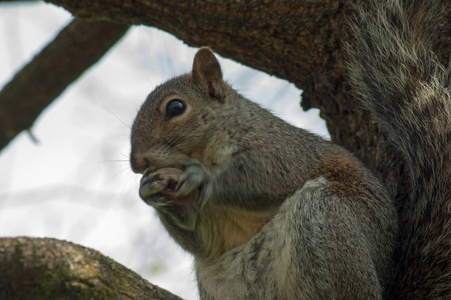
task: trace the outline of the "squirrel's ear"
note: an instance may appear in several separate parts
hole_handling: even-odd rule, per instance
[[[223,97],[222,85],[223,81],[222,73],[220,65],[218,61],[213,53],[209,48],[205,47],[201,47],[196,54],[193,61],[192,78],[196,84],[200,84],[207,88],[209,93],[210,97],[220,99],[220,101]]]

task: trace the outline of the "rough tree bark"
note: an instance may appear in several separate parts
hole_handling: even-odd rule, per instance
[[[158,300],[163,299],[176,300],[180,298],[168,292],[149,283],[136,274],[105,256],[94,250],[67,242],[51,239],[26,238],[21,237],[16,239],[0,238],[0,299],[6,300],[11,299],[105,299],[153,299]]]
[[[361,159],[384,180],[390,193],[397,201],[401,219],[408,194],[408,178],[399,155],[386,141],[383,135],[371,120],[371,116],[361,109],[346,83],[346,72],[344,66],[343,42],[347,32],[346,19],[351,13],[350,4],[356,0],[340,0],[267,1],[263,0],[249,1],[223,0],[211,1],[207,0],[189,1],[167,0],[116,0],[104,1],[82,0],[77,1],[65,0],[49,0],[48,2],[60,5],[78,17],[96,21],[110,21],[123,24],[140,24],[156,27],[171,33],[191,46],[209,45],[218,53],[249,66],[290,81],[303,90],[302,105],[304,109],[315,107],[320,109],[321,115],[326,121],[332,140],[348,149]],[[447,17],[448,22],[442,25],[435,41],[435,51],[443,63],[448,61],[451,50],[451,4],[442,8]],[[20,271],[21,266],[13,264],[14,268]],[[0,243],[0,257],[2,248],[3,239]],[[0,108],[3,99],[0,93]],[[69,84],[60,84],[63,88]]]

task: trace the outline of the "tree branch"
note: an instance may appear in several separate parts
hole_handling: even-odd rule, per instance
[[[96,251],[68,242],[46,238],[0,238],[0,299],[139,299],[168,299],[179,300],[180,298],[160,288],[149,283],[135,273]]]
[[[309,108],[311,99],[318,99],[328,95],[336,95],[337,83],[342,81],[344,72],[340,54],[340,42],[346,22],[343,16],[345,11],[338,0],[299,1],[295,2],[277,1],[236,1],[232,0],[212,1],[145,0],[129,1],[116,0],[108,1],[98,1],[82,0],[78,1],[62,0],[48,0],[50,2],[61,6],[77,16],[94,20],[104,19],[127,24],[140,24],[157,27],[170,33],[192,46],[212,46],[215,51],[224,56],[294,83],[304,90],[304,105]],[[315,86],[315,82],[321,82],[321,86]],[[317,80],[319,76],[323,80]]]
[[[76,19],[59,33],[57,37],[50,43],[6,85],[0,93],[0,150],[4,148],[9,142],[23,130],[29,129],[42,111],[87,69],[98,61],[126,32],[130,26],[101,21],[91,22],[80,19]]]

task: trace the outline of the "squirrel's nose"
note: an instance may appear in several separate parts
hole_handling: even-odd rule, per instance
[[[136,154],[132,152],[130,156],[130,162],[133,172],[143,174],[145,170],[149,167],[149,163],[146,157],[143,155]]]

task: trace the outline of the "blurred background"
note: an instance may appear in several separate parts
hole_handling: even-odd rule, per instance
[[[133,119],[147,95],[154,87],[169,78],[190,71],[192,60],[197,49],[189,47],[167,33],[151,28],[140,26],[134,28],[92,68],[67,89],[39,118],[31,130],[38,143],[34,142],[25,131],[0,153],[0,237],[25,236],[58,238],[96,249],[138,273],[151,282],[187,299],[196,299],[197,295],[191,257],[170,239],[151,208],[138,198],[139,175],[133,174],[128,163],[130,129]],[[44,3],[0,3],[0,88],[65,26],[72,20],[71,15],[63,9]],[[246,97],[260,104],[288,122],[327,138],[328,134],[324,123],[318,116],[318,110],[303,112],[299,104],[301,91],[286,82],[220,57],[225,79]]]

